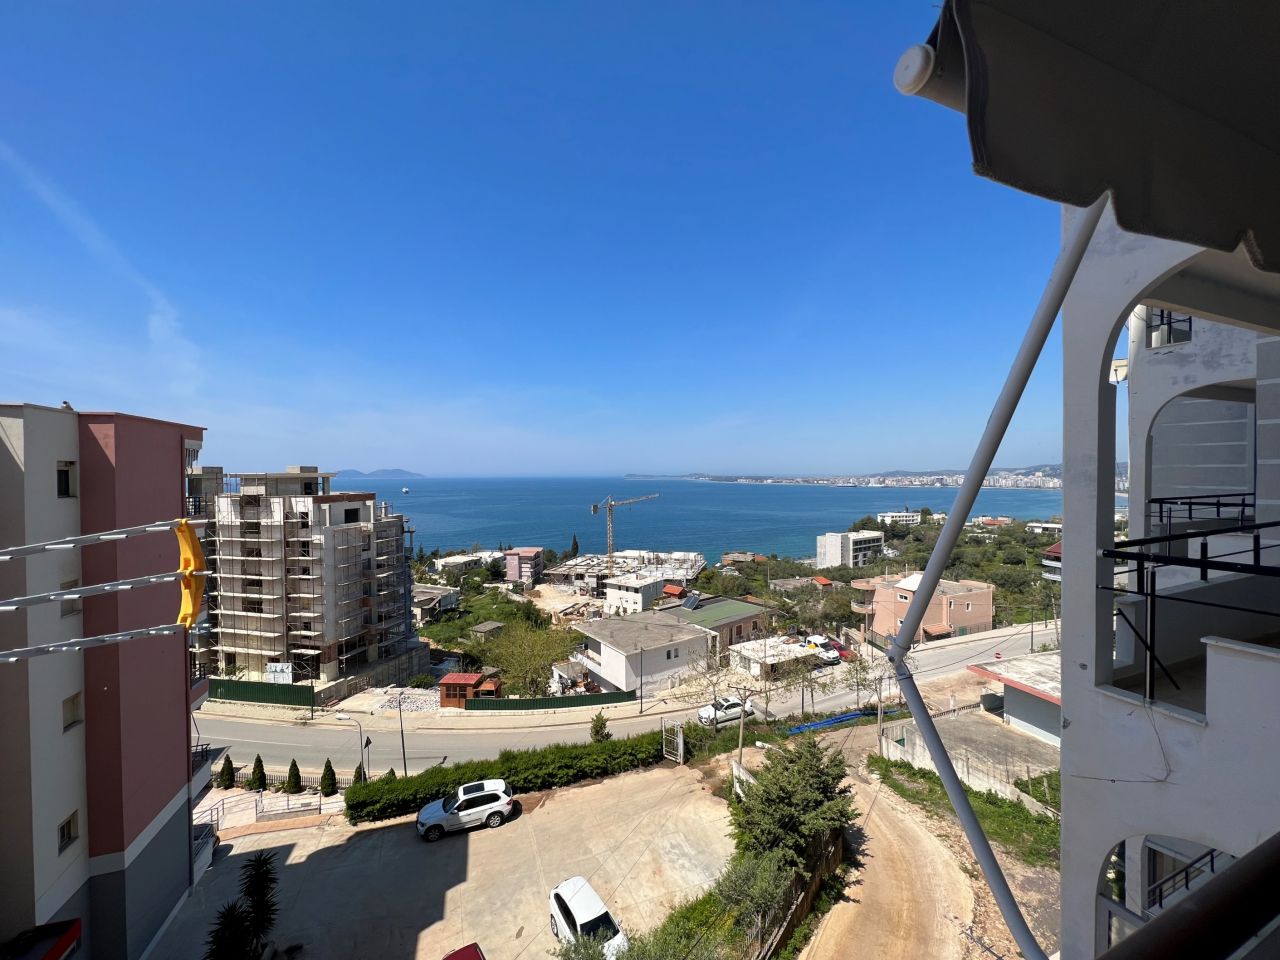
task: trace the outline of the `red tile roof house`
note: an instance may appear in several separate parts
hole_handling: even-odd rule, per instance
[[[501,680],[497,677],[479,673],[449,673],[440,680],[440,707],[445,708],[454,708],[465,709],[465,701],[479,697],[497,697],[501,695]]]
[[[820,590],[825,591],[832,589],[834,585],[830,579],[822,576],[816,576],[812,578],[814,583]]]

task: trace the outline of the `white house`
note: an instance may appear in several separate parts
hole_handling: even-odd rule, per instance
[[[830,532],[818,535],[815,568],[820,569],[841,566],[863,566],[873,557],[883,552],[884,546],[884,534],[879,531],[857,531],[853,532]]]
[[[710,642],[717,636],[713,631],[684,622],[663,611],[645,610],[628,616],[608,617],[575,624],[573,628],[585,637],[582,649],[574,653],[574,659],[586,667],[590,678],[606,691],[630,691],[655,692],[678,686],[681,675],[707,654]]]
[[[814,650],[792,638],[773,636],[746,641],[729,646],[729,664],[731,668],[747,674],[754,678],[767,678],[774,675],[780,665],[800,661],[816,663],[816,656]]]
[[[605,590],[604,611],[607,615],[624,615],[649,609],[658,598],[662,596],[666,580],[662,577],[633,573],[612,578],[604,581]]]
[[[918,512],[905,512],[883,512],[877,514],[877,520],[882,524],[891,524],[895,523],[909,526],[921,524],[921,514]]]

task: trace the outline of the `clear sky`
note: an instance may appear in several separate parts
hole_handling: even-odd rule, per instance
[[[848,473],[964,466],[1051,266],[1059,238],[1057,207],[973,176],[962,116],[894,92],[891,69],[905,47],[925,38],[938,12],[933,2],[352,3],[70,4],[22,1],[0,11],[0,362],[6,399],[116,409],[206,425],[205,462],[246,470],[314,462],[329,468],[403,467],[434,475],[654,472]],[[1061,439],[1060,350],[1056,335],[998,459],[1008,466],[1059,460]]]

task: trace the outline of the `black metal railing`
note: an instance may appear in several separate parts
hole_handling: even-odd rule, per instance
[[[210,758],[211,744],[205,743],[191,746],[191,766],[193,771],[199,769],[210,762]]]
[[[1147,347],[1159,347],[1188,342],[1192,340],[1193,318],[1189,315],[1180,315],[1166,309],[1149,307],[1147,319]]]
[[[1174,872],[1150,885],[1147,892],[1146,903],[1147,909],[1158,908],[1162,910],[1168,897],[1180,890],[1189,890],[1191,883],[1206,874],[1214,874],[1218,863],[1222,857],[1221,851],[1210,849]]]
[[[190,684],[193,688],[211,676],[211,668],[210,664],[203,662],[191,664],[190,677]]]
[[[1156,654],[1157,599],[1161,599],[1229,610],[1275,616],[1273,612],[1246,608],[1238,605],[1215,602],[1193,597],[1159,596],[1158,571],[1164,567],[1192,568],[1199,572],[1201,581],[1208,581],[1210,572],[1235,573],[1280,578],[1280,565],[1263,562],[1262,551],[1280,546],[1276,543],[1262,544],[1261,531],[1280,527],[1280,520],[1262,523],[1247,523],[1206,531],[1192,531],[1118,542],[1110,549],[1099,549],[1098,556],[1133,565],[1129,572],[1136,574],[1136,590],[1116,586],[1113,582],[1098,584],[1097,588],[1117,594],[1139,596],[1145,599],[1145,625],[1141,632],[1121,609],[1119,613],[1145,651],[1144,699],[1155,700],[1156,670],[1162,671],[1176,689],[1180,687]],[[1209,535],[1251,534],[1250,549],[1209,556]],[[1197,555],[1180,555],[1168,552],[1171,545],[1193,541],[1200,540]],[[1225,558],[1246,554],[1251,558],[1245,562]]]
[[[1239,523],[1248,523],[1254,519],[1254,492],[1150,498],[1147,503],[1147,519],[1162,524],[1176,522],[1192,522],[1198,520],[1233,520]]]

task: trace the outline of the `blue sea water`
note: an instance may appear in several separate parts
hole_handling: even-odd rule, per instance
[[[414,544],[443,550],[466,549],[477,543],[489,549],[505,543],[567,549],[576,533],[582,553],[605,550],[605,517],[591,515],[590,505],[611,495],[619,499],[657,492],[660,498],[615,510],[615,548],[620,549],[687,550],[701,552],[711,564],[729,549],[797,557],[813,557],[817,534],[844,529],[864,515],[908,507],[950,511],[956,488],[873,488],[812,485],[746,484],[674,479],[630,479],[612,478],[503,478],[375,480],[334,480],[334,490],[370,490],[410,518],[416,531]],[[1062,514],[1062,492],[1053,490],[983,489],[978,498],[974,513],[1046,520]]]

